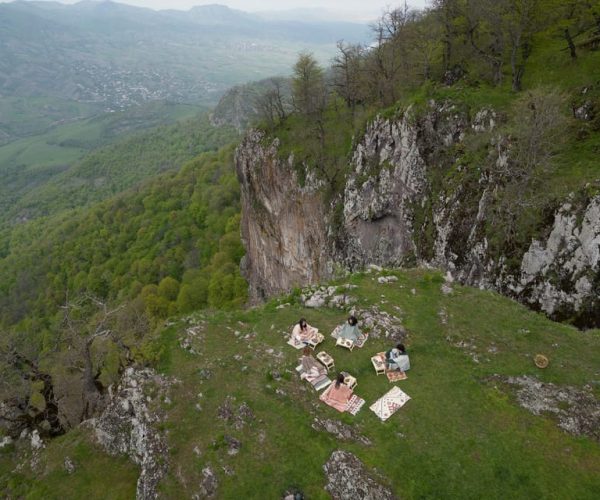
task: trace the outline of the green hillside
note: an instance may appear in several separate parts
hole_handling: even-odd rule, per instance
[[[0,173],[6,181],[0,188],[0,206],[3,210],[0,220],[0,226],[53,214],[65,209],[78,208],[103,200],[160,173],[180,168],[184,162],[203,152],[214,151],[236,139],[238,133],[231,127],[212,127],[206,113],[197,114],[197,107],[171,106],[160,105],[137,116],[132,109],[113,118],[109,115],[92,119],[82,124],[62,127],[41,136],[14,142],[0,148]],[[23,165],[16,165],[19,160]]]
[[[261,305],[249,305],[243,242],[240,237],[240,187],[234,164],[236,132],[230,127],[214,128],[193,106],[157,104],[92,118],[92,108],[52,104],[34,124],[29,106],[12,98],[0,106],[14,115],[10,131],[0,122],[0,454],[0,496],[8,498],[134,498],[142,460],[128,448],[155,434],[162,439],[153,463],[159,496],[173,498],[281,498],[286,491],[301,490],[307,498],[328,498],[324,466],[334,450],[348,450],[400,498],[550,498],[597,499],[600,494],[600,374],[598,370],[600,331],[555,322],[499,294],[446,282],[441,271],[411,268],[418,259],[407,260],[407,269],[347,274],[340,269],[332,289],[349,295],[363,328],[373,331],[364,348],[351,351],[336,346],[329,333],[348,316],[351,308],[304,308],[300,289]],[[340,200],[350,173],[350,156],[374,117],[415,119],[421,141],[437,109],[473,125],[475,114],[486,109],[495,123],[476,134],[466,126],[462,139],[423,145],[427,186],[420,209],[457,192],[455,246],[466,244],[471,234],[460,223],[478,215],[481,183],[493,179],[480,231],[490,254],[512,272],[533,239],[547,235],[558,206],[568,199],[578,207],[600,192],[600,3],[550,0],[438,0],[431,11],[391,10],[374,27],[375,42],[368,48],[343,42],[330,71],[318,64],[331,47],[330,26],[286,38],[290,25],[266,25],[239,12],[212,6],[192,11],[190,20],[173,11],[159,14],[110,3],[83,2],[73,7],[99,45],[77,53],[87,73],[61,58],[68,84],[53,89],[61,100],[84,73],[95,83],[116,79],[132,61],[141,60],[128,76],[130,85],[149,81],[180,96],[206,102],[234,81],[260,78],[288,66],[305,38],[317,37],[316,54],[302,53],[294,69],[290,96],[271,90],[256,107],[257,84],[233,91],[224,100],[221,120],[237,125],[259,113],[268,146],[277,138],[282,160],[293,156],[301,191],[307,181],[321,189],[335,233],[344,208]],[[367,401],[358,415],[341,414],[319,402],[317,392],[295,372],[300,353],[286,344],[288,333],[301,316],[326,334],[321,348],[334,356],[337,370],[346,370],[359,380],[355,393]],[[40,45],[39,35],[22,40],[28,9],[36,9],[36,26],[48,27],[67,6],[18,2],[10,5],[11,21],[0,15],[0,28],[21,42],[23,51],[0,60],[0,89],[22,89],[18,70],[8,78],[2,68]],[[384,335],[393,329],[408,347],[412,366],[407,379],[393,384],[375,373],[370,358],[396,343]],[[93,436],[107,406],[147,427],[133,436],[125,423],[120,453],[109,455]],[[368,407],[396,384],[413,399],[383,424]],[[161,25],[131,53],[119,45],[104,45],[112,28],[129,23],[142,31]],[[434,244],[434,220],[415,216],[416,245],[427,263]],[[100,74],[93,53],[105,50],[108,55],[123,54],[118,73]],[[567,311],[560,319],[587,326],[598,324],[593,303],[576,318]],[[381,176],[386,162],[362,165],[356,185]],[[153,384],[119,387],[132,371],[151,373]],[[116,396],[137,388],[138,412]],[[53,48],[59,53],[81,33],[75,30]],[[181,71],[183,88],[163,78],[172,71]],[[7,136],[40,132],[39,136],[8,142]],[[537,353],[550,359],[544,370],[533,363]],[[119,91],[103,96],[119,110]],[[48,85],[43,70],[30,85]],[[251,61],[239,56],[257,42]],[[32,431],[40,433],[46,447],[38,449]],[[241,36],[228,43],[226,25]],[[600,276],[597,271],[590,289],[600,291]],[[158,75],[147,69],[167,59]],[[119,30],[117,41],[136,39]],[[333,435],[323,423],[345,430]],[[174,44],[163,44],[165,33],[173,36]],[[499,163],[500,149],[512,160]],[[216,492],[205,492],[207,476]],[[380,283],[382,275],[397,279]]]
[[[206,153],[184,164],[179,172],[166,173],[93,207],[67,211],[14,228],[3,243],[0,271],[2,322],[7,325],[25,321],[24,327],[33,333],[36,329],[51,327],[66,290],[76,294],[88,292],[102,298],[119,301],[143,297],[147,307],[152,309],[152,316],[164,318],[178,309],[179,282],[183,282],[179,304],[185,310],[206,305],[226,305],[233,301],[242,302],[245,295],[245,283],[238,284],[238,265],[243,252],[239,238],[239,211],[238,188],[233,167],[232,148],[228,147],[217,152]],[[167,278],[175,281],[175,296],[157,297],[156,285]],[[132,171],[130,175],[141,179],[140,172]],[[151,162],[143,166],[163,166]],[[190,284],[194,292],[186,294]],[[169,157],[157,156],[167,161]],[[124,183],[129,179],[121,176]]]
[[[514,387],[502,382],[505,377],[531,376],[562,389],[570,385],[588,397],[600,395],[597,362],[600,337],[598,331],[584,333],[550,321],[497,294],[456,286],[450,294],[442,294],[443,277],[430,271],[387,272],[400,278],[397,283],[379,285],[374,274],[356,275],[338,282],[357,285],[350,293],[360,311],[375,306],[399,319],[408,332],[407,343],[412,367],[406,380],[395,384],[413,398],[384,424],[367,407],[392,387],[384,376],[376,376],[369,357],[389,347],[389,340],[370,338],[364,348],[351,352],[336,346],[328,334],[347,314],[339,309],[305,310],[292,297],[274,301],[261,308],[246,311],[196,314],[161,331],[157,339],[164,349],[158,370],[179,379],[162,406],[167,418],[160,426],[167,435],[169,471],[159,490],[167,498],[189,497],[197,493],[204,468],[212,467],[218,479],[217,498],[247,497],[278,498],[292,487],[303,491],[307,498],[328,498],[323,489],[326,482],[322,466],[336,448],[350,451],[385,477],[400,498],[596,498],[600,487],[600,449],[593,437],[575,437],[558,428],[557,415],[535,416],[518,405]],[[114,498],[130,498],[136,485],[133,466],[120,468],[78,430],[72,435],[54,440],[39,456],[36,473],[27,465],[16,474],[11,472],[15,455],[24,460],[29,454],[23,446],[4,453],[0,459],[1,483],[5,495],[52,498],[102,491],[99,474],[114,487]],[[285,335],[301,315],[327,335],[321,347],[333,356],[338,370],[347,370],[359,380],[354,392],[367,401],[356,417],[339,413],[319,402],[317,393],[294,372],[299,352],[287,345]],[[312,427],[315,418],[344,422],[372,444],[344,441]],[[223,407],[228,397],[234,398],[233,409],[245,402],[253,415],[237,427],[238,420],[223,420]],[[193,325],[200,325],[199,334],[190,339],[195,355],[179,347],[180,340]],[[575,410],[583,419],[586,411],[568,399],[559,404],[561,420]],[[543,371],[532,362],[536,353],[547,354],[551,364]],[[238,454],[229,456],[227,440],[233,437],[241,442]],[[62,468],[65,456],[76,462],[76,471],[70,475]]]

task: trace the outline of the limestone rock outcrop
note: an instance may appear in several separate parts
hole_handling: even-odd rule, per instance
[[[346,170],[345,184],[334,200],[326,201],[323,187],[307,165],[295,163],[293,155],[283,158],[278,139],[268,139],[263,132],[251,130],[237,150],[236,159],[242,198],[242,236],[247,251],[242,270],[250,284],[252,300],[258,301],[279,293],[321,282],[341,271],[358,271],[370,266],[397,267],[421,265],[443,269],[459,282],[477,287],[496,290],[544,312],[554,319],[568,319],[583,327],[600,326],[600,195],[583,190],[557,208],[553,224],[531,236],[531,245],[517,250],[492,247],[489,238],[488,216],[500,182],[495,173],[509,170],[511,163],[511,141],[497,132],[499,118],[493,110],[485,108],[471,112],[450,103],[429,102],[426,111],[417,112],[410,108],[390,119],[378,116],[354,142],[354,148]],[[472,164],[461,165],[460,152],[467,137],[487,144],[488,157]],[[450,170],[453,174],[451,179],[445,177]]]
[[[332,454],[327,462],[323,467],[327,478],[327,484],[325,488],[334,500],[396,500],[398,497],[386,486],[381,483],[381,478],[376,477],[374,473],[368,470],[362,462],[353,454],[349,452],[341,450],[336,450]]]
[[[261,132],[251,131],[237,150],[236,157],[237,170],[242,192],[242,238],[247,252],[242,264],[243,271],[251,285],[251,299],[260,300],[302,284],[319,282],[329,275],[327,265],[330,259],[327,237],[327,209],[321,195],[319,184],[309,177],[301,187],[293,158],[283,160],[278,157],[278,141],[265,145],[265,136]]]
[[[129,456],[132,461],[140,466],[140,474],[137,484],[137,499],[157,499],[157,486],[168,470],[168,449],[165,437],[158,429],[158,425],[162,418],[157,404],[153,405],[146,392],[151,387],[156,393],[156,404],[164,397],[172,381],[168,380],[149,369],[137,370],[130,366],[125,372],[117,388],[104,411],[99,417],[87,422],[94,432],[97,440],[108,453],[114,455],[123,454]]]

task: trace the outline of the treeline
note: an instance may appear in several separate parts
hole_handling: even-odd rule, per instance
[[[531,55],[548,41],[542,34],[549,34],[551,39],[562,39],[563,51],[569,49],[572,59],[577,58],[578,51],[600,45],[600,2],[587,0],[433,0],[431,8],[420,11],[411,10],[407,6],[387,11],[372,27],[375,42],[369,47],[339,43],[339,54],[333,62],[333,87],[350,107],[367,102],[375,102],[384,107],[394,103],[404,90],[419,86],[430,80],[451,84],[466,75],[473,84],[478,81],[502,86],[508,80],[513,91],[521,91]]]
[[[553,213],[558,200],[585,183],[581,175],[583,170],[588,180],[597,178],[594,157],[587,153],[597,148],[600,114],[591,112],[587,123],[574,123],[575,110],[582,102],[591,109],[597,109],[600,96],[597,50],[600,46],[600,0],[433,0],[429,8],[419,11],[403,6],[387,11],[372,26],[373,42],[368,46],[338,42],[339,51],[330,68],[322,68],[310,53],[301,54],[294,68],[290,95],[281,92],[275,81],[256,105],[261,112],[261,126],[281,140],[280,153],[284,158],[293,154],[300,181],[316,174],[324,184],[329,200],[338,200],[345,183],[354,138],[360,137],[366,123],[377,114],[392,116],[409,104],[416,104],[415,112],[426,109],[430,100],[449,101],[470,113],[488,107],[498,112],[494,133],[501,133],[510,144],[511,158],[505,169],[490,164],[486,141],[467,141],[453,157],[441,158],[429,170],[431,175],[446,175],[457,161],[470,166],[475,180],[479,169],[490,170],[498,184],[492,217],[497,230],[491,232],[499,250],[509,248],[517,254],[527,245],[544,212]],[[561,167],[563,178],[559,183],[552,180]],[[573,165],[578,165],[580,178],[575,177]]]
[[[318,129],[327,109],[337,98],[345,102],[353,119],[358,108],[385,108],[394,104],[404,95],[428,82],[437,82],[450,85],[465,77],[471,85],[486,84],[501,86],[510,82],[510,88],[517,92],[522,90],[530,56],[550,40],[561,40],[563,53],[568,51],[572,59],[576,59],[581,51],[598,48],[600,44],[600,2],[596,0],[433,0],[429,9],[413,10],[406,5],[386,11],[372,27],[373,42],[369,45],[338,43],[338,55],[333,59],[330,71],[325,71],[310,54],[301,54],[294,69],[291,101],[275,81],[258,102],[263,124],[274,126],[288,118],[287,109],[291,106],[297,114],[312,118]]]

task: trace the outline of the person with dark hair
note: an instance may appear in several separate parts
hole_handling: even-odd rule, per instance
[[[343,338],[352,341],[355,345],[365,338],[365,335],[361,333],[358,327],[358,319],[353,315],[351,315],[344,324],[340,327],[339,331],[338,338]]]
[[[322,378],[327,376],[327,369],[312,356],[312,352],[311,348],[307,346],[303,350],[303,355],[300,360],[302,368],[302,373],[301,378],[305,378],[312,383],[321,379]]]
[[[319,343],[323,340],[323,336],[319,333],[318,329],[313,327],[308,324],[305,318],[301,318],[298,323],[294,327],[292,333],[292,338],[296,339],[300,343],[313,346]]]
[[[343,373],[339,373],[336,379],[323,393],[320,398],[321,401],[341,412],[346,411],[349,401],[353,395],[353,391],[351,388],[344,384],[345,377]]]
[[[407,355],[405,346],[401,342],[393,348],[387,351],[385,355],[386,357],[386,362],[389,370],[398,371],[404,372],[410,369],[410,363],[408,353]]]

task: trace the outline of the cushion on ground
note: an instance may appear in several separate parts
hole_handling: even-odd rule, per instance
[[[395,382],[405,380],[408,378],[405,372],[399,371],[394,371],[388,370],[387,372],[386,370],[386,375],[390,383],[391,382]]]

